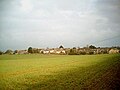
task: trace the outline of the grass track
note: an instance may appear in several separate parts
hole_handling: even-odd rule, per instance
[[[120,69],[120,54],[116,54],[114,55],[86,55],[77,56],[57,55],[4,55],[0,56],[0,89],[3,90],[16,90],[21,89],[25,90],[27,89],[32,90],[30,89],[39,90],[79,90],[115,90],[120,85],[119,80],[119,76],[118,72]]]

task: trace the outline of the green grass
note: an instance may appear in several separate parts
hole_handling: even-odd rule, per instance
[[[44,55],[35,54],[31,55],[1,55],[0,58],[0,90],[25,90],[27,89],[38,90],[80,90],[88,88],[94,88],[94,83],[98,83],[97,85],[95,84],[98,89],[105,87],[103,83],[104,82],[100,82],[101,78],[101,76],[107,72],[109,72],[109,79],[113,79],[114,78],[110,76],[111,75],[109,71],[111,70],[115,70],[118,65],[120,65],[120,54],[106,55],[78,55],[73,56],[65,55]],[[99,87],[97,86],[99,83]]]

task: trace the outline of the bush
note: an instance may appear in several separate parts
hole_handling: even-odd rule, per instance
[[[4,52],[0,51],[0,55],[4,54],[2,53]]]
[[[86,55],[86,52],[84,51],[79,52],[80,55]]]
[[[78,52],[77,54],[76,49],[70,49],[70,53],[69,51],[68,55],[78,55]]]
[[[92,51],[90,51],[89,54],[90,55],[94,54],[94,52]]]

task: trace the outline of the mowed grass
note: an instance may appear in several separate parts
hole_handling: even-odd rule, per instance
[[[117,88],[118,85],[112,85],[112,87],[110,85],[116,77],[116,74],[119,68],[120,62],[120,54],[104,55],[70,55],[48,55],[30,54],[28,55],[1,55],[0,58],[0,90],[26,90],[74,90],[83,90],[87,89],[92,90],[103,90],[103,89],[107,90],[107,88],[111,89],[112,90],[111,88]]]

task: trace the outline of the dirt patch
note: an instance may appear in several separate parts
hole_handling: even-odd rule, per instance
[[[100,76],[98,77],[100,78],[97,78],[93,79],[89,85],[84,85],[84,86],[83,90],[120,90],[120,63],[118,64],[117,62],[117,64],[105,71],[105,73]]]

